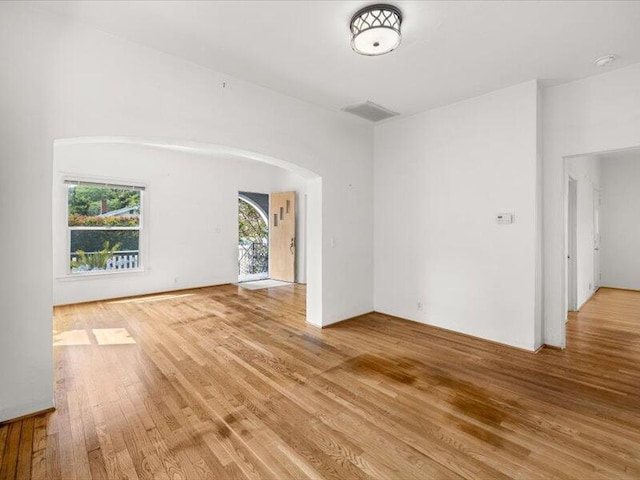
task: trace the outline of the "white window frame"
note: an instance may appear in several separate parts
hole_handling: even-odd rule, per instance
[[[145,255],[146,252],[144,218],[146,215],[146,196],[147,186],[140,182],[135,182],[125,181],[118,179],[108,179],[85,177],[74,177],[64,176],[63,181],[64,193],[66,241],[65,261],[67,278],[89,278],[98,276],[124,275],[134,273],[140,273],[145,271],[144,265]],[[68,225],[69,219],[69,190],[68,185],[84,185],[108,188],[116,188],[136,190],[140,192],[140,207],[138,227],[71,227]],[[72,272],[70,263],[71,249],[71,232],[74,230],[80,231],[83,230],[136,230],[139,232],[138,237],[138,261],[137,268],[102,270],[79,272]]]

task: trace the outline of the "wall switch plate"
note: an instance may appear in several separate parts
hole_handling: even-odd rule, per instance
[[[496,223],[501,225],[510,224],[514,223],[515,215],[516,214],[510,213],[498,213],[496,216]]]

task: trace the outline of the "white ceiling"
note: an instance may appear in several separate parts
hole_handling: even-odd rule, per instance
[[[621,150],[611,152],[601,153],[596,155],[599,160],[605,161],[616,161],[631,160],[636,160],[640,159],[640,148],[633,148],[629,149]]]
[[[403,11],[403,42],[395,52],[379,57],[362,57],[350,49],[348,23],[352,14],[361,7],[375,1],[229,1],[206,2],[172,1],[47,1],[37,3],[40,7],[134,41],[189,60],[213,69],[334,110],[368,100],[405,115],[446,104],[536,78],[551,83],[561,83],[640,62],[640,1],[520,1],[508,2],[390,1]],[[594,58],[613,52],[620,58],[606,70],[593,65]]]

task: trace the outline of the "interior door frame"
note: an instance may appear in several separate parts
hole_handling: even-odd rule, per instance
[[[566,268],[567,264],[567,222],[568,174],[567,163],[569,159],[577,157],[590,156],[595,156],[604,154],[625,152],[638,150],[640,145],[634,144],[616,148],[612,148],[597,150],[583,150],[571,153],[569,152],[560,155],[563,163],[562,177],[560,180],[562,184],[562,198],[564,202],[562,211],[563,217],[560,221],[562,226],[561,231],[564,238],[558,240],[562,246],[562,255],[555,257],[558,260],[553,260],[553,264],[560,265],[559,292],[561,304],[561,309],[553,313],[549,312],[545,315],[543,324],[544,336],[549,335],[548,329],[548,325],[552,325],[551,330],[559,326],[559,348],[563,349],[567,348],[566,320],[567,316],[567,277],[568,273]],[[543,289],[545,297],[550,294],[550,285],[556,285],[550,282],[545,277],[545,283]],[[543,244],[545,253],[550,247],[550,241],[546,236]],[[549,301],[545,298],[544,305],[546,309],[550,305]]]
[[[600,288],[602,275],[601,270],[601,248],[600,221],[601,199],[601,190],[599,186],[595,184],[592,184],[593,190],[593,263],[594,267],[593,278],[593,292],[597,291]]]
[[[566,249],[567,253],[566,258],[567,265],[566,282],[567,291],[566,298],[567,303],[566,308],[566,312],[577,311],[578,307],[577,302],[577,216],[578,184],[577,179],[567,172],[566,175],[566,190],[567,194],[566,201],[566,223],[565,227],[566,233]]]

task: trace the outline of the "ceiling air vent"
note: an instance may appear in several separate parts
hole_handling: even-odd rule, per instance
[[[367,102],[360,104],[344,107],[342,110],[373,122],[377,122],[383,120],[399,115],[398,113],[387,109],[372,102],[368,101]]]

